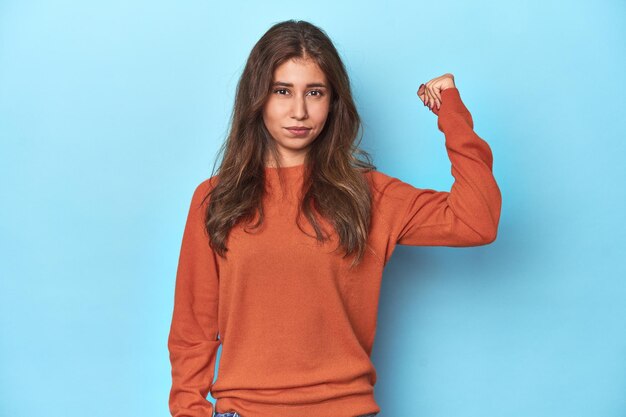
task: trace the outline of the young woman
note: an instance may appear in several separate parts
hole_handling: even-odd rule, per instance
[[[438,117],[438,127],[443,133],[455,180],[450,192],[418,188],[376,170],[367,153],[358,148],[360,120],[352,97],[348,75],[336,49],[324,31],[307,22],[290,20],[273,25],[253,47],[237,88],[232,124],[217,174],[200,183],[193,194],[181,246],[168,346],[173,373],[169,405],[173,417],[374,417],[381,410],[374,398],[376,375],[370,356],[373,346],[382,273],[396,245],[478,246],[494,242],[500,217],[501,195],[492,173],[492,154],[488,144],[473,131],[472,117],[464,105],[451,73],[432,79],[419,87],[417,95]],[[222,346],[218,377],[213,381],[218,346]],[[205,398],[209,391],[216,400],[215,406]]]

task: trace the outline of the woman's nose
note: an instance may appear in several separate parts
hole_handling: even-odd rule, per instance
[[[294,98],[294,103],[292,111],[293,117],[299,119],[303,119],[307,117],[307,115],[306,102],[304,98],[296,98],[295,100]]]

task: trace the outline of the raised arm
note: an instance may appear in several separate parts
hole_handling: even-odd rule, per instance
[[[388,260],[395,244],[429,246],[473,246],[484,245],[492,242],[496,239],[501,207],[501,193],[492,172],[493,157],[489,145],[473,131],[473,121],[470,113],[461,100],[459,91],[455,86],[441,91],[441,108],[432,107],[433,112],[438,115],[438,128],[445,134],[445,144],[451,164],[451,171],[455,180],[449,192],[418,188],[393,177],[387,176],[381,173],[377,174],[379,190],[379,207],[384,213],[390,228],[390,245],[386,258]]]
[[[173,314],[168,341],[168,346],[170,357],[172,382],[169,399],[169,406],[172,417],[213,417],[213,404],[206,399],[213,381],[217,351],[219,347],[217,314],[218,304],[218,266],[216,256],[208,243],[208,236],[204,230],[203,217],[206,204],[200,204],[207,191],[208,179],[196,188],[192,198],[183,235],[176,278]]]

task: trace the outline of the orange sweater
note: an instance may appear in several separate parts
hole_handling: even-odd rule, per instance
[[[258,233],[247,233],[239,226],[233,228],[227,242],[227,260],[210,251],[204,227],[202,199],[214,183],[213,177],[200,183],[193,195],[183,236],[176,280],[173,314],[168,342],[172,371],[172,385],[169,400],[170,413],[176,417],[212,417],[214,412],[236,411],[244,417],[349,417],[381,411],[374,397],[376,372],[370,358],[375,336],[379,293],[383,270],[396,245],[459,246],[485,245],[495,240],[501,210],[501,194],[492,172],[492,154],[488,144],[473,131],[473,121],[456,88],[443,89],[441,109],[432,109],[438,116],[438,127],[443,133],[455,180],[450,192],[421,189],[377,171],[366,174],[373,191],[372,220],[368,243],[371,249],[358,267],[349,272],[350,258],[342,259],[341,252],[331,253],[337,243],[335,237],[323,246],[304,234],[296,227],[297,191],[302,183],[303,165],[283,168],[266,168],[265,222]],[[280,195],[277,170],[282,170],[288,186],[287,195]],[[222,346],[218,377],[213,381],[218,347]],[[306,220],[300,222],[307,233],[314,235],[313,229]],[[209,391],[216,400],[215,410],[206,397]]]

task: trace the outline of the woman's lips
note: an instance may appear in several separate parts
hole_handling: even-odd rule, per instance
[[[298,129],[294,128],[286,128],[289,132],[296,136],[303,136],[307,135],[310,130],[312,129],[308,128],[302,128]]]

